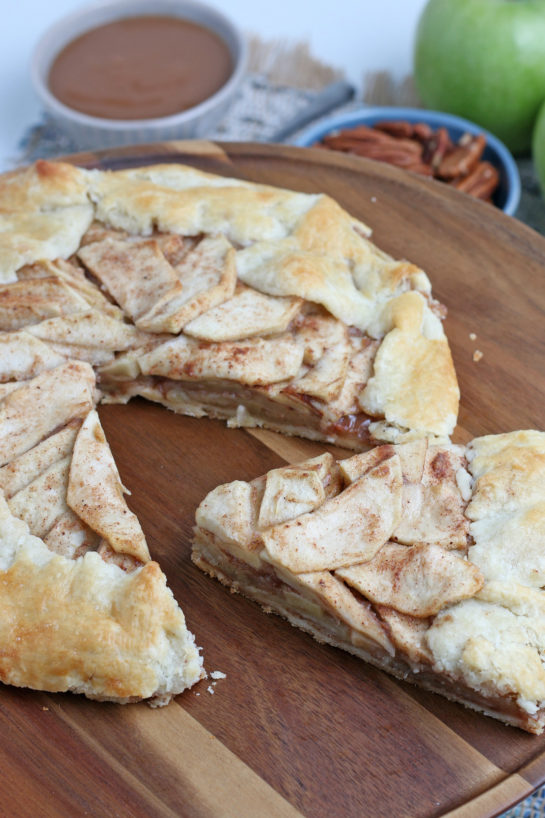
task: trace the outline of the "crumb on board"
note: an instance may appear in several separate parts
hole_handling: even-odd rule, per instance
[[[209,685],[207,688],[208,693],[212,695],[215,693],[213,685]]]
[[[377,197],[376,196],[372,196],[370,200],[373,204],[374,203],[377,201]]]
[[[226,674],[222,671],[216,670],[217,671],[213,671],[210,673],[210,677],[215,680],[221,679],[225,679],[226,678]]]
[[[49,711],[49,707],[45,706],[42,706],[42,711]]]
[[[473,356],[473,361],[475,362],[479,362],[483,357],[483,352],[478,349],[474,351]]]
[[[476,333],[472,332],[470,332],[469,335],[469,339],[473,341],[474,341],[478,338],[477,337]]]

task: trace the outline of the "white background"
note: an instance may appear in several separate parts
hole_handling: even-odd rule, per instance
[[[359,88],[367,71],[389,70],[398,80],[411,72],[412,44],[416,22],[426,0],[310,0],[207,0],[219,8],[246,33],[256,33],[264,40],[282,38],[294,43],[304,41],[309,43],[312,53],[326,63],[345,69],[348,78]],[[31,86],[29,64],[33,47],[45,29],[64,15],[90,4],[75,0],[2,0],[3,11],[0,38],[0,163],[4,168],[17,154],[17,145],[26,129],[40,119],[40,109]]]

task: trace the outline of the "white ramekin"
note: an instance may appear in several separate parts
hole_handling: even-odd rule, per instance
[[[65,17],[46,30],[34,49],[31,65],[31,76],[36,91],[46,111],[74,141],[79,148],[98,148],[194,137],[206,137],[225,114],[240,84],[246,67],[247,45],[243,35],[229,19],[212,7],[194,0],[102,0]],[[184,18],[204,26],[218,34],[227,44],[233,58],[233,72],[225,84],[213,95],[198,105],[174,115],[142,120],[114,120],[87,115],[62,104],[49,90],[47,82],[50,68],[57,54],[71,41],[91,28],[123,18],[145,15],[160,15]]]

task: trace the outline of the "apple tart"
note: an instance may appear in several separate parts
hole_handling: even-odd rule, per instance
[[[545,724],[545,556],[545,433],[530,430],[476,438],[465,447],[422,439],[381,447],[336,462],[329,452],[305,462],[273,470],[252,482],[237,481],[217,487],[198,506],[192,558],[201,569],[313,635],[316,639],[344,649],[403,680],[413,682],[532,733],[540,734]]]
[[[202,661],[182,614],[157,563],[151,561],[144,534],[136,516],[127,508],[119,475],[95,409],[97,395],[94,371],[87,361],[64,361],[58,353],[31,335],[20,356],[9,354],[18,332],[0,338],[0,523],[0,680],[5,683],[49,691],[73,691],[92,698],[123,703],[143,699],[159,706],[203,677]]]
[[[1,177],[0,191],[0,330],[41,358],[83,360],[95,367],[104,401],[125,402],[137,394],[180,413],[225,419],[232,426],[259,426],[361,450],[381,442],[402,441],[421,436],[441,438],[450,435],[456,423],[459,393],[448,343],[441,324],[446,310],[433,299],[428,276],[415,265],[389,257],[369,240],[369,229],[325,195],[299,193],[204,173],[188,167],[164,165],[111,172],[82,170],[63,163],[39,162],[32,167]]]
[[[0,606],[4,612],[0,628],[0,680],[46,690],[74,690],[95,698],[127,701],[142,698],[161,704],[203,676],[202,662],[158,565],[151,561],[141,526],[126,505],[117,470],[96,413],[96,401],[125,402],[136,394],[158,402],[180,413],[226,419],[231,426],[256,425],[361,449],[382,441],[448,436],[457,420],[458,388],[441,320],[445,311],[432,297],[428,277],[414,265],[392,259],[369,242],[369,230],[325,195],[295,193],[170,165],[113,172],[87,171],[62,163],[42,162],[0,178]]]

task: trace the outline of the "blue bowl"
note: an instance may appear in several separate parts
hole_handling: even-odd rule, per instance
[[[484,134],[487,142],[483,157],[498,169],[500,176],[499,185],[494,195],[494,203],[508,215],[514,215],[520,201],[521,185],[519,173],[513,157],[504,144],[495,136],[472,122],[450,114],[422,109],[395,107],[369,107],[332,116],[318,121],[304,130],[293,140],[293,144],[305,147],[313,146],[329,133],[361,124],[371,126],[382,120],[404,120],[411,123],[424,122],[434,129],[445,127],[448,131],[452,140],[456,142],[466,131],[472,134]]]

